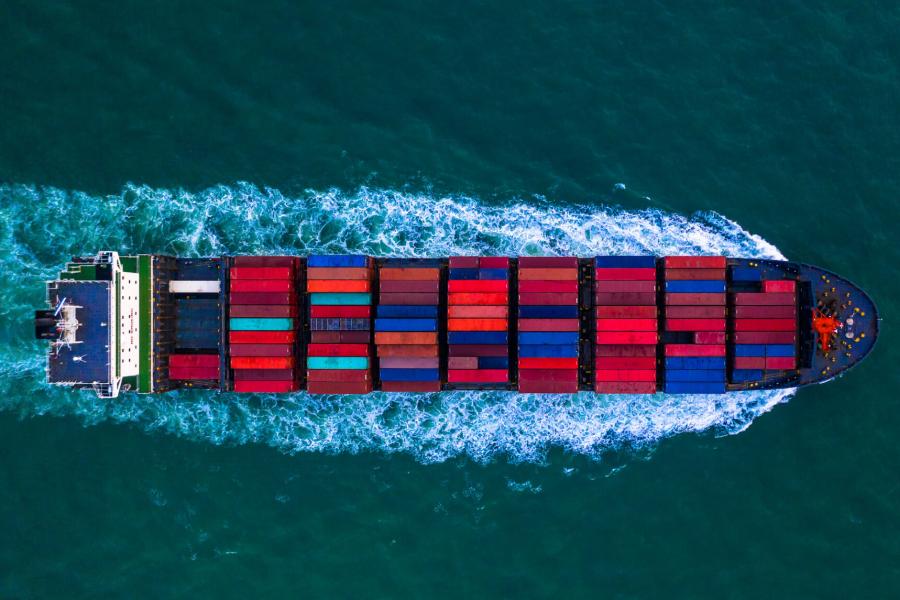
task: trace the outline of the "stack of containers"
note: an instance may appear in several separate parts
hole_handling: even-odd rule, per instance
[[[438,321],[440,270],[440,260],[386,259],[379,270],[379,302],[375,324],[375,340],[382,391],[436,392],[441,390],[438,342]]]
[[[509,259],[505,257],[449,257],[449,268],[447,322],[448,336],[448,384],[507,384],[509,380],[508,311],[509,289]]]
[[[298,340],[300,325],[298,302],[298,286],[302,284],[302,262],[298,257],[282,256],[239,256],[232,259],[229,286],[229,345],[230,365],[233,372],[233,389],[237,392],[289,392],[299,390],[302,371],[298,364]]]
[[[725,393],[726,319],[726,260],[724,256],[691,257],[687,256],[665,256],[666,313],[665,328],[667,335],[688,338],[693,343],[670,343],[665,346],[666,363],[664,388],[667,393]]]
[[[518,391],[529,393],[574,393],[579,390],[578,351],[580,324],[578,309],[578,259],[574,257],[519,257],[518,262],[518,365],[519,369]]]
[[[370,257],[359,255],[313,255],[308,258],[307,287],[309,293],[311,339],[308,348],[307,370],[308,392],[315,394],[362,394],[371,392],[373,388],[371,369],[371,336],[373,261]]]
[[[221,321],[221,286],[220,281],[221,259],[179,259],[176,263],[176,272],[169,283],[169,291],[175,302],[175,353],[169,354],[169,380],[183,382],[184,387],[213,387],[218,385],[221,377],[220,368]]]
[[[797,315],[796,292],[796,282],[792,280],[767,280],[762,282],[762,293],[734,293],[734,316],[735,354],[732,382],[742,383],[784,376],[783,371],[796,369]]]
[[[656,298],[656,259],[652,256],[611,256],[594,258],[594,294],[596,335],[595,340],[595,376],[594,391],[601,393],[655,393],[657,386],[657,360],[658,326]]]

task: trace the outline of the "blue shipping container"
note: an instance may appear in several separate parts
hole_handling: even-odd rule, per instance
[[[680,370],[676,369],[674,370],[666,370],[664,374],[665,381],[714,382],[725,381],[725,369],[712,369]]]
[[[379,305],[377,308],[377,316],[383,318],[437,318],[438,314],[438,307],[427,305]]]
[[[676,293],[718,293],[725,292],[726,286],[725,281],[719,280],[668,280],[666,283],[666,291]]]
[[[380,373],[381,381],[435,381],[439,379],[439,369],[387,369],[381,368]]]
[[[578,345],[520,345],[518,349],[520,358],[577,358],[578,354]]]
[[[766,346],[761,344],[735,344],[734,348],[736,357],[762,357],[766,355]]]
[[[506,369],[509,365],[509,361],[507,357],[478,357],[478,369]]]
[[[522,332],[518,334],[519,344],[529,345],[534,344],[565,345],[574,345],[579,343],[579,332]]]
[[[754,369],[735,369],[732,374],[732,382],[736,383],[740,383],[754,381],[758,381],[763,379],[763,371]]]
[[[665,364],[666,369],[725,369],[726,365],[726,361],[725,357],[666,357]]]
[[[479,269],[479,274],[478,279],[483,280],[506,280],[509,275],[509,271],[506,269]]]
[[[766,345],[766,356],[773,357],[790,357],[795,356],[795,346],[790,344],[777,344],[773,345]]]
[[[519,318],[579,318],[578,306],[559,306],[519,305]]]
[[[451,268],[449,271],[449,280],[475,280],[479,279],[479,270],[476,268]]]
[[[480,332],[454,331],[448,333],[448,344],[462,344],[481,345],[485,344],[504,345],[508,343],[508,332]]]
[[[428,332],[437,331],[437,319],[397,319],[375,318],[375,331],[387,331],[402,332],[406,331],[421,332]]]
[[[725,393],[725,382],[697,382],[675,381],[671,382],[667,381],[664,385],[664,392],[672,394],[721,394]]]
[[[307,266],[311,268],[352,268],[367,267],[367,261],[368,257],[363,255],[310,255],[307,260]]]
[[[595,266],[598,268],[655,268],[656,264],[656,256],[599,256],[595,258]]]
[[[749,282],[760,281],[761,279],[761,273],[757,268],[743,267],[732,267],[731,273],[733,281]]]

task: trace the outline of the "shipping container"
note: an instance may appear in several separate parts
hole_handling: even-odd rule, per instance
[[[267,280],[247,279],[245,280],[231,280],[229,286],[229,292],[290,292],[295,290],[294,281],[285,279],[277,280]]]
[[[736,344],[734,347],[734,353],[736,357],[765,357],[766,353],[766,344]]]
[[[646,280],[655,281],[656,277],[656,268],[595,268],[595,279],[599,281],[604,280],[634,281],[639,280]]]
[[[759,381],[763,379],[763,370],[759,369],[735,369],[732,373],[731,381],[735,383],[743,383],[755,381]]]
[[[447,319],[447,327],[448,331],[506,331],[508,327],[508,321],[505,319],[451,319]]]
[[[665,393],[676,394],[721,394],[726,393],[725,382],[704,382],[670,381],[664,382],[664,389]]]
[[[595,371],[595,381],[629,381],[652,382],[656,381],[656,369],[599,369]]]
[[[295,328],[295,320],[287,318],[229,318],[231,331],[288,331]]]
[[[727,328],[725,319],[666,319],[665,324],[666,330],[671,331],[723,331]]]
[[[435,381],[439,380],[439,373],[438,369],[398,368],[380,368],[380,378],[383,382],[390,381]]]
[[[793,357],[796,353],[796,347],[791,344],[766,344],[766,357]]]
[[[509,369],[509,360],[507,356],[482,356],[477,358],[479,369]]]
[[[455,305],[507,305],[509,297],[507,293],[485,293],[462,292],[458,293],[448,293],[448,304]],[[438,304],[436,298],[434,304]]]
[[[594,387],[595,392],[606,394],[652,394],[656,393],[656,382],[632,382],[630,381],[608,382],[597,381]]]
[[[621,332],[608,332],[598,331],[596,334],[595,343],[602,345],[611,344],[615,345],[624,344],[651,345],[655,345],[658,340],[658,335],[656,331],[634,332],[635,331]]]
[[[763,282],[763,292],[770,293],[789,293],[794,294],[796,291],[796,281],[792,280],[767,280]]]
[[[796,296],[792,293],[734,293],[734,300],[736,305],[792,305],[796,304]]]
[[[618,318],[657,319],[657,306],[598,306],[595,310],[595,314],[597,318]]]
[[[296,372],[292,369],[237,369],[233,371],[233,378],[235,381],[242,380],[292,380],[296,379]]]
[[[726,359],[724,356],[718,357],[666,357],[664,364],[666,369],[726,369]]]
[[[766,360],[764,356],[736,356],[734,360],[734,369],[764,369],[766,365]]]
[[[375,331],[396,332],[400,331],[405,332],[432,332],[437,331],[437,320],[425,318],[420,319],[412,318],[375,318]]]
[[[506,280],[509,276],[509,272],[505,269],[490,269],[480,268],[478,271],[478,279],[483,280]]]
[[[595,369],[616,370],[622,369],[631,370],[656,370],[656,359],[654,356],[640,357],[608,357],[604,356],[595,358]]]
[[[435,293],[382,293],[379,294],[379,303],[387,305],[437,305],[439,302],[439,294]]]
[[[656,257],[652,256],[599,256],[594,259],[595,268],[656,268]]]
[[[314,306],[320,305],[327,306],[351,306],[370,305],[372,301],[371,293],[333,293],[327,292],[325,293],[309,293],[309,303]]]
[[[731,268],[731,277],[733,282],[753,282],[761,280],[761,273],[758,268],[748,267],[735,267],[737,266]]]
[[[354,356],[348,357],[340,356],[334,357],[330,356],[326,357],[322,356],[311,356],[307,358],[307,368],[311,370],[316,369],[369,369],[369,358],[364,356]]]
[[[379,358],[392,357],[411,357],[426,358],[438,356],[438,346],[430,344],[428,345],[381,345],[376,347],[376,353]]]
[[[522,345],[535,345],[539,344],[560,345],[575,345],[579,343],[579,336],[578,332],[520,332],[518,335],[518,342]]]
[[[479,357],[461,356],[450,356],[448,359],[448,369],[477,369],[479,365]]]
[[[519,293],[562,293],[577,294],[578,290],[578,281],[520,281],[518,287]]]
[[[571,369],[528,369],[519,372],[519,382],[530,381],[544,381],[567,382],[577,382],[579,378],[579,374],[577,370]]]
[[[293,293],[247,292],[235,292],[230,294],[229,299],[231,305],[237,305],[241,304],[252,305],[297,305],[297,295]]]
[[[649,331],[656,332],[658,328],[658,323],[656,319],[612,319],[602,318],[596,320],[596,331],[623,331],[627,332],[642,331]]]
[[[380,368],[395,369],[439,369],[439,359],[435,357],[431,358],[390,357],[389,357],[379,359],[379,364]]]
[[[741,319],[755,318],[770,319],[795,319],[797,314],[797,309],[795,305],[764,305],[760,306],[750,305],[743,305],[741,306],[736,306],[734,310],[734,317]]]
[[[288,256],[237,256],[232,258],[234,267],[283,267],[292,268],[300,264],[300,257]]]
[[[726,356],[726,345],[704,345],[682,344],[666,344],[664,347],[664,354],[668,357],[689,357],[693,356],[704,357]]]
[[[519,319],[518,324],[519,331],[575,331],[579,331],[581,322],[577,319]]]
[[[169,292],[172,294],[218,294],[220,291],[220,280],[214,280],[209,281],[205,280],[171,280],[169,283]]]
[[[401,280],[407,281],[412,280],[427,280],[438,281],[440,270],[436,268],[390,268],[382,267],[380,270],[380,281]]]
[[[468,292],[489,293],[508,293],[509,286],[509,282],[505,280],[453,280],[448,282],[448,293]]]
[[[671,280],[665,282],[665,290],[669,293],[687,293],[691,294],[698,293],[724,293],[726,290],[726,285],[724,280],[720,281],[694,280]]]
[[[371,331],[337,331],[312,331],[310,334],[310,342],[315,343],[342,344],[368,344],[371,340]]]
[[[758,331],[792,331],[797,329],[797,323],[795,319],[735,319],[734,324],[735,332]]]
[[[380,293],[438,293],[440,282],[437,280],[391,280],[380,282]]]
[[[466,344],[464,345],[449,345],[447,350],[450,357],[458,356],[463,357],[502,356],[508,356],[508,347],[505,345],[472,345]]]
[[[606,356],[619,357],[646,357],[650,356],[655,357],[657,354],[657,346],[654,344],[636,345],[632,344],[620,344],[613,344],[599,345],[594,348],[594,354],[598,357]]]
[[[664,265],[666,269],[684,268],[685,269],[724,269],[726,266],[726,258],[723,256],[668,256],[664,258]]]
[[[566,319],[579,317],[579,311],[578,306],[571,306],[560,305],[556,306],[520,306],[518,312],[519,318],[555,318]]]
[[[479,257],[471,256],[454,256],[448,258],[448,265],[450,269],[470,268],[477,269],[479,265]]]
[[[716,344],[721,345],[726,343],[726,333],[723,331],[703,331],[694,333],[694,344]]]
[[[343,293],[362,293],[371,291],[371,283],[369,280],[362,279],[358,280],[308,280],[306,286],[307,292],[326,293],[332,293],[336,292]],[[264,282],[268,284],[274,282]],[[274,292],[280,290],[270,290]],[[248,291],[257,291],[255,290],[245,290]],[[260,291],[269,291],[267,290],[257,290]],[[240,282],[231,282],[234,284]]]
[[[368,320],[371,315],[371,306],[312,306],[310,309],[310,318],[315,319],[341,318],[352,319],[364,319]]]
[[[507,344],[509,339],[507,331],[450,331],[448,334],[448,344]]]
[[[320,318],[311,318],[309,324],[311,331],[339,331],[343,330],[352,331],[368,331],[370,327],[370,320],[365,318],[330,318],[326,319]]]
[[[347,280],[372,279],[374,271],[370,268],[307,268],[307,278],[311,280]]]
[[[310,255],[307,260],[307,267],[326,268],[366,267],[370,265],[370,258],[364,255]]]
[[[487,369],[483,370],[479,369],[474,370],[468,369],[464,370],[448,369],[447,377],[448,383],[506,383],[508,380],[508,371],[501,369]]]
[[[578,302],[578,293],[519,293],[518,295],[518,300],[520,305],[538,305],[542,306],[555,305],[576,305]]]
[[[600,305],[656,305],[656,293],[644,292],[613,292],[609,293],[603,292],[597,292],[594,296],[595,304]]]
[[[725,319],[726,315],[726,306],[666,306],[665,313],[667,318],[676,319]]]
[[[681,381],[704,382],[725,382],[725,369],[674,369],[665,371],[665,382]]]
[[[726,280],[725,269],[665,269],[664,276],[666,280],[705,280],[709,281],[716,280]]]
[[[229,354],[233,357],[258,357],[262,356],[269,357],[288,357],[293,355],[293,344],[231,344],[229,348]]]
[[[518,262],[519,269],[536,268],[568,268],[577,269],[579,265],[579,259],[576,257],[519,257]]]
[[[765,359],[765,367],[767,370],[780,369],[791,370],[796,368],[796,359],[793,357],[781,357],[767,356]]]
[[[253,279],[262,280],[285,279],[289,280],[294,278],[295,272],[293,268],[285,267],[232,267],[229,272],[231,280]]]
[[[550,345],[542,344],[540,345],[520,345],[517,350],[520,358],[573,358],[578,356],[578,344],[564,345]]]
[[[510,265],[510,261],[509,257],[495,256],[484,256],[479,258],[479,268],[484,269],[508,269]]]
[[[519,370],[526,369],[578,369],[578,358],[539,358],[520,358],[518,362]]]
[[[421,318],[430,319],[436,319],[438,316],[438,307],[425,305],[381,305],[377,307],[377,317],[382,318],[409,319],[417,319]]]
[[[293,318],[298,316],[298,307],[289,305],[231,305],[229,308],[229,316],[241,318]]]
[[[219,354],[169,354],[169,367],[214,367],[218,368],[220,359]]]
[[[381,331],[374,334],[374,343],[380,345],[405,345],[438,344],[438,336],[437,332],[410,331]]]
[[[364,357],[369,355],[369,344],[352,344],[348,343],[340,344],[333,344],[311,343],[307,346],[307,355],[312,356],[337,357],[345,356],[356,357]]]
[[[734,333],[734,340],[735,344],[791,344],[796,342],[796,332],[757,332],[741,331]]]
[[[578,268],[520,268],[518,274],[519,281],[578,281]]]
[[[169,371],[169,379],[174,380],[219,380],[219,366],[170,366]]]
[[[463,305],[455,306],[452,305],[447,307],[447,316],[452,319],[456,318],[460,319],[475,318],[507,319],[509,311],[508,306],[467,306]]]
[[[595,281],[594,286],[595,292],[635,292],[652,293],[656,291],[656,281]]]
[[[294,357],[288,357],[279,358],[275,357],[234,357],[230,359],[230,365],[232,369],[290,369],[294,367]]]
[[[666,305],[725,305],[726,298],[724,293],[666,293],[665,298]]]

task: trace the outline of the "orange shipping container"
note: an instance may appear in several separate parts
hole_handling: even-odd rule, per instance
[[[578,268],[524,268],[519,270],[519,280],[559,281],[573,280],[577,280],[578,276]]]
[[[448,303],[452,305],[506,305],[508,302],[508,293],[448,293]]]
[[[380,278],[383,280],[437,280],[439,277],[439,268],[382,268],[380,271]]]
[[[506,331],[508,326],[507,319],[447,319],[448,331]]]
[[[375,343],[379,345],[399,345],[422,344],[437,344],[437,332],[375,332]]]
[[[504,319],[508,317],[508,306],[468,306],[464,305],[454,306],[448,306],[447,313],[448,318],[502,318]]]
[[[329,268],[321,267],[319,268],[311,268],[307,269],[307,279],[336,280],[372,279],[372,269],[368,268]]]
[[[367,280],[307,280],[307,292],[367,292],[371,291],[371,283]]]

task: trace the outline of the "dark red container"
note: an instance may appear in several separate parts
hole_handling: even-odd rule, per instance
[[[309,381],[307,389],[310,394],[366,394],[372,391],[372,381],[354,382],[333,382]]]
[[[665,280],[723,280],[726,278],[725,269],[665,269]]]
[[[296,331],[230,331],[229,334],[229,344],[289,344],[294,342],[296,338]]]
[[[307,346],[307,352],[308,356],[325,357],[351,357],[368,356],[370,346],[367,344],[332,344],[312,343]]]
[[[577,293],[578,289],[578,281],[527,281],[519,280],[519,292],[531,293],[535,292],[545,293],[552,292]]]
[[[656,281],[595,281],[595,292],[656,292]]]
[[[368,344],[371,340],[370,331],[312,331],[310,337],[311,343],[332,344]]]
[[[574,268],[532,268],[530,269],[519,269],[518,278],[521,281],[578,281],[578,270]]]
[[[229,316],[237,318],[294,318],[298,317],[298,307],[295,305],[262,305],[245,304],[241,305],[233,305],[229,307]]]
[[[292,279],[294,276],[294,269],[289,267],[232,267],[230,270],[230,280],[254,279],[259,280],[286,279]]]
[[[796,368],[796,361],[795,357],[765,357],[765,368],[768,370],[791,370]]]
[[[439,293],[380,293],[379,298],[380,304],[391,305],[437,305],[439,302]]]
[[[494,356],[508,356],[508,347],[505,345],[473,345],[467,344],[461,345],[457,344],[448,346],[448,356],[453,357],[471,357]]]
[[[665,323],[666,330],[671,331],[724,331],[726,327],[725,319],[667,319]]]
[[[721,357],[726,355],[726,345],[705,345],[683,344],[666,344],[664,347],[664,354],[668,357]]]
[[[364,382],[371,380],[370,371],[367,369],[311,369],[307,371],[307,380],[311,382]]]
[[[395,280],[430,280],[437,281],[440,276],[440,272],[438,268],[434,267],[425,268],[421,267],[382,267],[380,271],[380,281]]]
[[[607,394],[652,394],[656,392],[656,382],[616,382],[596,381],[594,388],[595,392]]]
[[[510,261],[509,257],[489,256],[485,257],[479,257],[479,268],[484,269],[498,269],[509,268]]]
[[[293,267],[299,264],[300,260],[299,257],[289,256],[237,256],[232,259],[234,267],[251,267],[255,268],[262,267]]]
[[[214,367],[218,368],[220,358],[218,354],[169,354],[169,367]]]
[[[388,392],[440,392],[442,385],[440,381],[385,381],[381,383],[381,390]]]
[[[293,344],[230,344],[229,353],[231,357],[289,357],[293,355]]]
[[[567,332],[578,331],[580,327],[580,323],[579,319],[548,319],[519,319],[518,324],[519,331],[529,332]]]
[[[725,305],[726,301],[726,293],[667,293],[665,296],[666,305]]]
[[[578,382],[579,373],[577,369],[526,369],[519,372],[519,381],[543,381],[566,382]]]
[[[578,303],[578,293],[519,293],[518,300],[520,305],[574,305]]]
[[[217,365],[213,367],[195,366],[191,367],[183,366],[170,366],[169,371],[169,379],[174,380],[219,380],[219,367]]]
[[[734,337],[735,344],[791,344],[796,342],[796,333],[792,331],[784,332],[754,332],[745,331],[741,332],[735,332]]]
[[[371,314],[371,306],[310,306],[310,318],[370,318]]]
[[[597,369],[595,372],[595,381],[599,382],[606,381],[655,382],[657,373],[655,369]]]
[[[615,292],[607,293],[599,292],[594,295],[596,305],[656,305],[656,294],[647,292]]]
[[[595,342],[600,345],[611,344],[615,345],[622,344],[653,345],[658,342],[657,332],[652,332],[597,332]]]
[[[736,332],[753,331],[794,331],[797,327],[796,319],[736,319],[734,322],[734,328]]]
[[[611,370],[627,369],[634,370],[656,370],[656,356],[649,356],[645,357],[595,357],[595,369]]]
[[[595,347],[595,357],[656,357],[657,353],[657,345],[599,345]]]
[[[449,383],[503,383],[508,381],[508,370],[504,369],[457,370],[453,369],[449,369],[447,374]]]
[[[479,268],[479,257],[469,256],[455,256],[448,259],[449,268],[455,269],[456,268]]]
[[[796,305],[796,298],[793,293],[736,293],[734,295],[735,305]]]
[[[726,265],[726,258],[723,256],[667,256],[664,260],[664,266],[668,269],[678,268],[689,269],[725,269]]]
[[[595,327],[596,331],[650,331],[654,332],[658,330],[658,323],[656,319],[610,319],[602,318],[596,320]]]
[[[298,384],[293,381],[263,380],[258,381],[246,380],[238,380],[234,382],[234,392],[283,393],[297,391],[299,388]]]
[[[407,293],[411,292],[418,293],[435,293],[439,292],[439,280],[380,280],[380,293]]]
[[[578,369],[578,358],[519,358],[518,365],[520,370],[524,369],[528,370],[533,369]]]
[[[734,359],[734,369],[765,369],[766,361],[765,357],[742,357],[736,356]]]
[[[713,331],[709,332],[698,332],[694,333],[694,344],[714,344],[721,345],[726,343],[726,333],[723,331]]]
[[[726,315],[726,306],[666,306],[665,313],[667,318],[678,319],[725,319]]]
[[[490,293],[504,293],[508,292],[509,284],[508,280],[448,280],[448,292],[452,293],[465,292]]]
[[[795,293],[796,289],[796,281],[792,280],[768,280],[763,282],[763,292],[782,293]]]
[[[750,318],[757,319],[795,319],[797,312],[795,305],[771,305],[765,306],[743,305],[741,306],[736,306],[734,310],[734,314],[736,318],[746,319]]]
[[[596,281],[607,280],[630,281],[645,280],[655,281],[656,277],[656,268],[595,268],[595,277]]]
[[[595,314],[597,318],[651,318],[655,319],[657,316],[657,309],[655,305],[653,306],[600,306],[596,307]]]
[[[276,293],[254,292],[232,292],[229,297],[231,305],[293,305],[297,304],[297,295],[294,293]]]
[[[296,372],[292,369],[235,369],[233,377],[235,381],[240,380],[294,380],[296,377]]]
[[[519,268],[578,268],[578,257],[519,257],[518,262]]]
[[[550,393],[574,393],[578,392],[578,382],[532,381],[520,381],[518,384],[518,391],[521,393],[539,393],[543,394]]]
[[[231,280],[229,286],[230,292],[289,292],[294,290],[294,282],[288,279],[272,280],[255,280],[250,279],[246,280]]]

